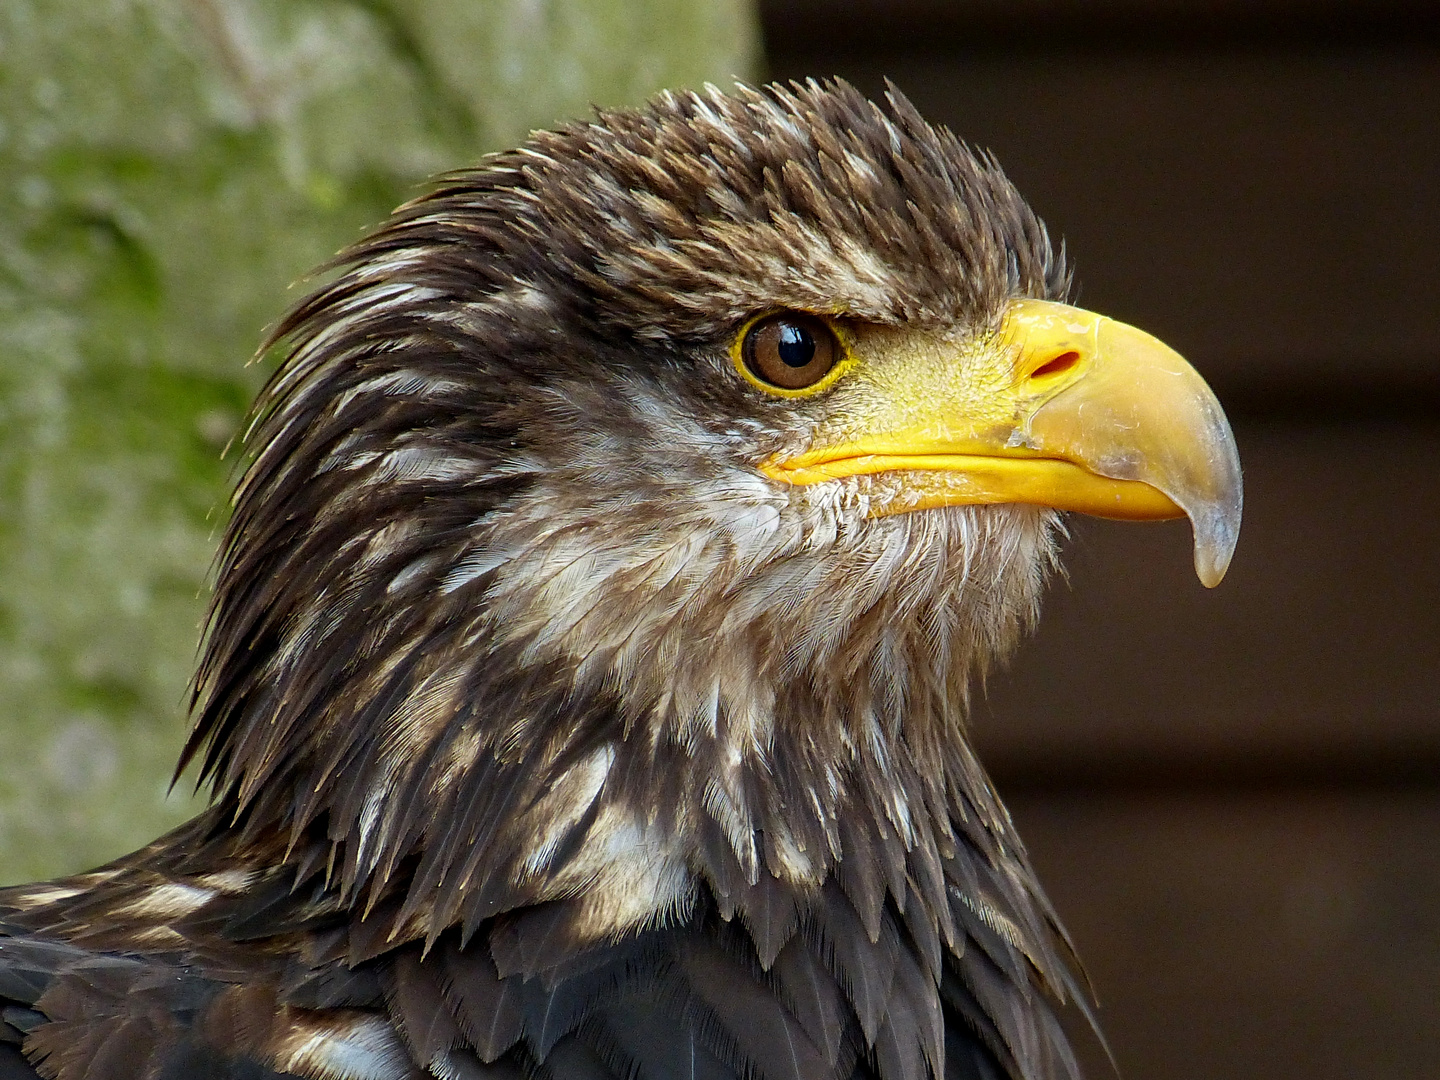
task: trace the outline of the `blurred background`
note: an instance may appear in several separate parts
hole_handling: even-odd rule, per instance
[[[975,734],[1090,973],[1121,1076],[1133,1079],[1440,1076],[1440,23],[1432,0],[762,0],[282,0],[5,0],[0,12],[0,882],[57,874],[119,855],[194,811],[185,789],[166,795],[233,457],[220,459],[266,369],[245,363],[266,325],[299,293],[289,285],[442,170],[598,103],[635,103],[660,86],[839,73],[875,95],[893,78],[929,117],[994,152],[1073,255],[1081,304],[1145,327],[1184,353],[1211,381],[1233,420],[1247,474],[1246,524],[1229,578],[1211,593],[1193,579],[1186,528],[1074,521],[1067,565],[1037,637],[989,686]],[[1108,1075],[1103,1050],[1080,1037],[1091,1076]]]

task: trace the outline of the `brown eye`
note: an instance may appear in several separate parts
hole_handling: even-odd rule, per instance
[[[781,389],[800,390],[815,384],[832,368],[841,355],[841,350],[833,332],[823,321],[813,316],[785,313],[760,320],[749,329],[743,342],[742,354],[745,365],[756,378]]]

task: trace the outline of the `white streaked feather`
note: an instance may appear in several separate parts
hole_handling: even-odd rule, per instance
[[[172,920],[182,918],[194,912],[214,898],[216,894],[213,890],[179,882],[165,882],[151,887],[126,904],[116,907],[112,913],[115,918],[134,918],[138,920]]]
[[[382,1017],[350,1010],[329,1010],[319,1016],[298,1012],[293,1015],[302,1017],[281,1037],[273,1055],[273,1066],[277,1071],[296,1074],[315,1080],[400,1080],[413,1074],[410,1057],[388,1021]]]

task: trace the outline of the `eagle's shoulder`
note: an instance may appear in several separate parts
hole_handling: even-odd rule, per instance
[[[1045,990],[1060,998],[1075,989],[1054,949],[1044,901],[978,846],[995,842],[973,819],[957,823],[954,849],[929,856],[896,851],[895,884],[850,872],[805,888],[770,874],[730,876],[725,892],[706,884],[684,918],[660,919],[613,940],[591,941],[575,928],[586,916],[573,897],[527,905],[432,939],[394,940],[396,897],[359,912],[336,900],[323,863],[291,849],[289,866],[241,869],[225,847],[185,851],[198,837],[185,833],[89,875],[0,891],[0,1065],[27,1080],[165,1080],[194,1076],[255,1080],[290,1074],[320,1080],[407,1080],[416,1076],[513,1078],[547,1074],[608,1080],[686,1076],[716,1080],[908,1080],[1075,1075],[1075,1066]]]

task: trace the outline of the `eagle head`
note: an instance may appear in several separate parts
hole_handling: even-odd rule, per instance
[[[538,905],[553,913],[550,936],[574,950],[689,918],[707,905],[751,928],[762,965],[775,957],[758,896],[780,890],[795,910],[840,887],[873,937],[891,909],[925,920],[937,940],[963,940],[955,895],[1026,956],[1042,984],[1064,988],[1056,928],[1007,818],[964,738],[967,687],[1032,624],[1066,510],[1137,519],[1190,516],[1201,580],[1217,583],[1231,555],[1241,507],[1238,463],[1223,413],[1197,374],[1153,337],[1066,304],[1066,260],[995,162],[922,119],[896,91],[874,105],[843,82],[662,95],[640,111],[601,112],[450,175],[336,260],[333,276],[278,327],[284,359],[260,401],[223,551],[189,745],[234,833],[285,852],[322,845],[340,902],[384,922],[384,942],[432,941]]]

